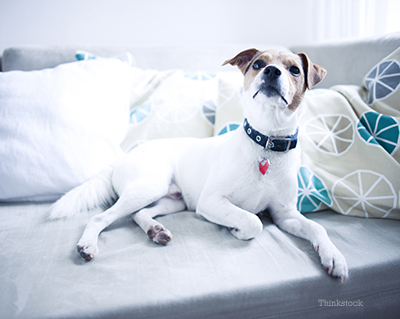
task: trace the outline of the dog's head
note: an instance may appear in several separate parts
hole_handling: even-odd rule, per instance
[[[246,95],[250,98],[263,104],[281,107],[282,109],[289,110],[294,112],[300,104],[304,96],[306,89],[310,89],[322,80],[326,74],[326,70],[318,65],[312,63],[305,53],[294,54],[288,51],[281,52],[274,50],[261,51],[257,49],[249,49],[240,53],[233,58],[226,61],[223,65],[230,64],[238,67],[244,75],[244,90]]]

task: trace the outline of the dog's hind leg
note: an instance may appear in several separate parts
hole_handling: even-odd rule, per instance
[[[82,236],[77,245],[77,250],[81,257],[89,261],[98,253],[98,247],[97,243],[99,234],[103,230],[116,220],[139,210],[155,202],[168,194],[169,187],[168,183],[162,183],[151,185],[149,185],[142,181],[138,181],[125,188],[124,192],[120,196],[120,197],[114,205],[102,213],[91,217],[86,227]]]
[[[133,219],[143,230],[147,234],[150,239],[156,243],[161,245],[165,245],[172,240],[172,235],[169,230],[165,228],[162,224],[152,218],[157,216],[170,214],[182,211],[186,208],[186,205],[182,198],[177,198],[163,197],[152,206],[142,209],[136,213],[131,215]]]

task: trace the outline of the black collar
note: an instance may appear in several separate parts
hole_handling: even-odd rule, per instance
[[[264,148],[272,151],[279,152],[286,152],[296,147],[298,138],[298,127],[294,134],[289,136],[283,137],[269,137],[255,130],[248,122],[246,118],[244,121],[244,129],[247,135],[256,143],[260,145]]]

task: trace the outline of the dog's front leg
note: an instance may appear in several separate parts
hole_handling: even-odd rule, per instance
[[[348,269],[346,261],[344,257],[336,247],[330,240],[324,227],[313,221],[308,219],[305,217],[295,209],[284,212],[281,211],[277,212],[271,212],[271,215],[275,224],[281,229],[298,237],[309,240],[312,244],[314,248],[319,254],[323,267],[328,271],[329,275],[340,278],[343,283],[345,282],[348,276]]]
[[[233,235],[239,239],[244,240],[252,239],[262,232],[263,226],[261,221],[258,216],[240,208],[230,202],[227,198],[216,195],[212,195],[208,196],[202,196],[197,207],[196,212],[211,222],[228,227]]]

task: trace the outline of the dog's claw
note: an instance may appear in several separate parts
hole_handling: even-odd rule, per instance
[[[324,266],[323,267],[327,272],[329,275],[332,275],[333,269],[330,265],[329,267]]]
[[[340,252],[336,250],[333,255],[329,256],[322,256],[325,254],[322,254],[321,258],[321,262],[324,268],[331,277],[338,278],[343,283],[345,283],[348,277],[348,269],[347,264],[344,258],[340,253]],[[319,254],[323,253],[325,249],[320,249]]]

